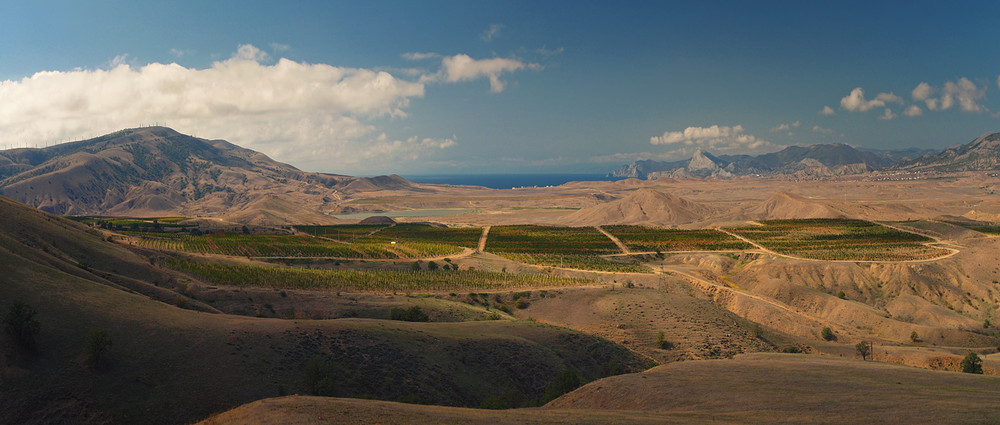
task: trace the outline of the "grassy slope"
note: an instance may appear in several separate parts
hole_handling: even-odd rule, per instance
[[[588,335],[546,325],[508,321],[449,323],[412,323],[357,319],[322,321],[260,319],[185,310],[130,293],[95,276],[112,267],[136,277],[156,272],[144,267],[145,260],[85,232],[80,226],[6,201],[0,204],[0,214],[17,218],[16,225],[0,229],[0,301],[21,300],[37,308],[42,331],[38,338],[39,354],[35,357],[16,354],[6,336],[0,338],[0,423],[49,423],[62,421],[92,423],[186,423],[252,400],[289,393],[304,393],[303,365],[312,354],[335,357],[345,375],[337,395],[369,395],[389,399],[415,395],[437,403],[476,406],[482,399],[516,387],[530,397],[537,397],[561,369],[572,366],[588,379],[600,378],[612,357],[633,371],[642,366],[643,360],[619,346]],[[84,363],[83,342],[86,334],[95,329],[106,329],[114,341],[109,367],[100,373],[92,370]],[[65,255],[43,250],[29,241],[49,241]],[[74,265],[80,257],[89,260],[89,272]]]
[[[994,403],[1000,393],[1000,378],[987,376],[931,371],[892,365],[828,357],[773,354],[754,354],[731,359],[672,363],[642,373],[617,376],[594,382],[564,396],[541,408],[488,412],[469,409],[417,406],[363,400],[325,399],[293,397],[263,400],[208,419],[203,425],[224,425],[240,423],[327,424],[356,424],[376,422],[386,424],[424,423],[661,423],[694,424],[709,423],[830,424],[880,423],[935,424],[979,424],[1000,422],[1000,411]]]

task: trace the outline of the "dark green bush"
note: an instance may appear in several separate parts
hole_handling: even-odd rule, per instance
[[[396,320],[414,322],[426,322],[429,320],[429,316],[425,313],[422,310],[419,306],[413,306],[407,309],[399,308],[392,308],[390,311],[390,320]]]
[[[577,388],[581,385],[581,381],[578,372],[572,369],[565,369],[560,372],[549,386],[540,401],[540,404],[545,404]]]
[[[100,329],[89,333],[85,339],[84,350],[88,363],[95,368],[101,368],[107,360],[108,353],[112,345],[112,340],[106,330]]]
[[[12,338],[15,344],[19,347],[26,350],[33,350],[36,348],[35,341],[35,336],[40,333],[40,324],[35,318],[36,310],[29,305],[18,301],[12,302],[3,319],[5,333]]]
[[[980,357],[975,353],[971,352],[961,361],[962,372],[966,373],[977,374],[983,374],[982,361]]]
[[[833,340],[836,338],[832,330],[828,327],[824,327],[821,331],[821,336],[824,340],[829,341]]]

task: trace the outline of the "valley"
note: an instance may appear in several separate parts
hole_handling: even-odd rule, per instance
[[[820,178],[789,175],[722,178],[665,177],[506,190],[414,183],[393,177],[358,178],[304,173],[233,146],[149,128],[78,143],[90,156],[2,155],[49,164],[36,171],[12,166],[0,189],[21,199],[0,198],[1,308],[7,313],[15,301],[34,308],[40,331],[31,350],[5,334],[0,370],[1,423],[328,423],[500,422],[811,423],[874,421],[918,423],[983,423],[1000,417],[985,401],[1000,393],[1000,276],[999,201],[994,173],[979,171],[878,171]],[[92,171],[99,160],[130,178],[102,179],[107,198],[60,196],[31,189],[42,181],[57,181],[83,157]],[[154,190],[170,203],[150,203],[149,163],[136,158],[147,142],[176,156],[156,167],[166,184]],[[102,362],[95,360],[85,341],[101,330],[113,340]],[[961,374],[970,352],[978,357],[982,375]],[[218,178],[240,172],[249,182],[242,186]],[[202,192],[215,181],[226,190]],[[239,152],[237,161],[219,152]]]

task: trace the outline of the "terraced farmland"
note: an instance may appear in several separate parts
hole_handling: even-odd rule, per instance
[[[578,286],[591,283],[583,279],[472,270],[404,271],[370,270],[328,270],[246,265],[235,265],[173,260],[166,260],[169,266],[178,270],[193,274],[203,279],[220,285],[299,289],[351,290],[374,291],[448,291],[477,289],[482,290],[512,290],[516,289]]]
[[[598,256],[561,255],[555,254],[535,254],[513,253],[502,253],[501,256],[518,262],[543,266],[622,273],[651,273],[652,270],[638,263],[617,261]]]
[[[519,225],[517,226],[495,226],[491,228],[486,245],[486,251],[496,253],[546,254],[561,255],[591,256],[621,253],[620,249],[607,237],[595,228],[591,227],[566,227]]]
[[[762,226],[751,226],[728,229],[775,252],[792,256],[821,260],[876,261],[898,261],[930,259],[947,254],[951,251],[925,244],[935,241],[922,235],[897,230],[868,221],[848,219],[800,219],[796,220],[777,220],[761,221]]]
[[[379,224],[372,225],[358,224],[350,224],[346,225],[329,225],[325,226],[311,225],[297,225],[293,228],[301,232],[316,236],[340,240],[348,240],[366,235],[372,232],[388,227],[387,225]]]
[[[610,225],[601,227],[620,240],[631,251],[656,251],[660,252],[683,251],[719,251],[752,249],[753,246],[728,234],[712,229],[688,230],[629,225]]]
[[[136,243],[147,248],[205,254],[215,254],[233,256],[258,257],[324,257],[347,258],[395,258],[400,257],[382,244],[349,244],[303,235],[253,235],[229,233],[198,236],[169,234],[139,234]]]
[[[464,228],[454,228],[435,226],[424,224],[398,224],[384,229],[358,240],[362,242],[385,242],[394,241],[406,243],[434,244],[455,246],[472,248],[476,247],[482,232],[481,228],[472,227]]]

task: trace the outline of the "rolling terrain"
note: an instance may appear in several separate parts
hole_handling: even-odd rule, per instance
[[[35,308],[41,331],[37,338],[37,353],[19,352],[5,334],[0,367],[0,399],[4,400],[0,423],[187,423],[252,400],[284,394],[309,392],[303,377],[307,362],[314,356],[332,360],[322,369],[337,381],[331,394],[409,400],[476,407],[485,399],[515,389],[528,399],[540,397],[557,374],[571,366],[585,381],[606,376],[609,363],[619,372],[645,369],[646,360],[611,342],[574,331],[530,322],[508,320],[438,323],[416,323],[368,319],[314,320],[283,320],[222,314],[203,302],[163,288],[195,283],[117,245],[107,242],[91,228],[3,199],[0,212],[7,220],[0,236],[3,261],[0,265],[0,299],[21,301]],[[105,330],[114,341],[106,363],[98,369],[88,364],[84,350],[84,337],[96,330]],[[152,299],[160,290],[170,293],[172,305]]]
[[[37,209],[0,196],[0,297],[2,314],[17,300],[35,307],[41,328],[36,352],[17,349],[8,335],[0,336],[0,423],[213,423],[411,423],[415,422],[582,423],[756,423],[992,423],[998,415],[986,402],[1000,394],[997,377],[960,375],[962,357],[977,352],[985,375],[1000,375],[1000,283],[1000,203],[985,153],[995,137],[986,135],[945,159],[924,157],[920,166],[830,177],[797,172],[762,178],[705,179],[681,174],[647,181],[576,182],[557,187],[505,190],[411,183],[397,177],[359,178],[303,172],[227,143],[184,136],[164,128],[147,128],[41,150],[4,151],[0,191],[26,196]],[[462,208],[456,215],[374,220],[355,226],[329,217],[329,212],[416,210]],[[105,330],[113,341],[106,363],[93,365],[83,343],[96,330]],[[703,153],[687,170],[719,172],[718,158]],[[854,344],[871,343],[875,362],[859,360]],[[41,210],[106,216],[64,219]],[[971,161],[946,174],[939,161],[961,164]],[[573,385],[556,386],[568,373],[576,375]],[[582,388],[545,404],[580,383]],[[470,407],[510,408],[499,413]]]
[[[734,359],[672,363],[643,372],[604,379],[591,383],[540,408],[494,411],[411,405],[363,400],[292,397],[262,400],[204,420],[201,425],[221,425],[247,423],[278,424],[335,423],[358,424],[376,422],[387,424],[425,423],[639,423],[684,424],[720,423],[729,424],[765,423],[774,424],[904,423],[913,424],[979,424],[1000,421],[1000,411],[994,406],[1000,378],[929,371],[856,360],[786,354],[754,354]]]
[[[39,149],[16,149],[0,152],[0,194],[55,214],[152,216],[201,215],[225,218],[242,223],[266,224],[287,223],[331,223],[336,221],[321,212],[349,194],[364,192],[393,191],[429,191],[398,176],[364,178],[304,172],[254,151],[242,148],[222,140],[207,140],[185,135],[163,126],[124,130],[101,137]]]

